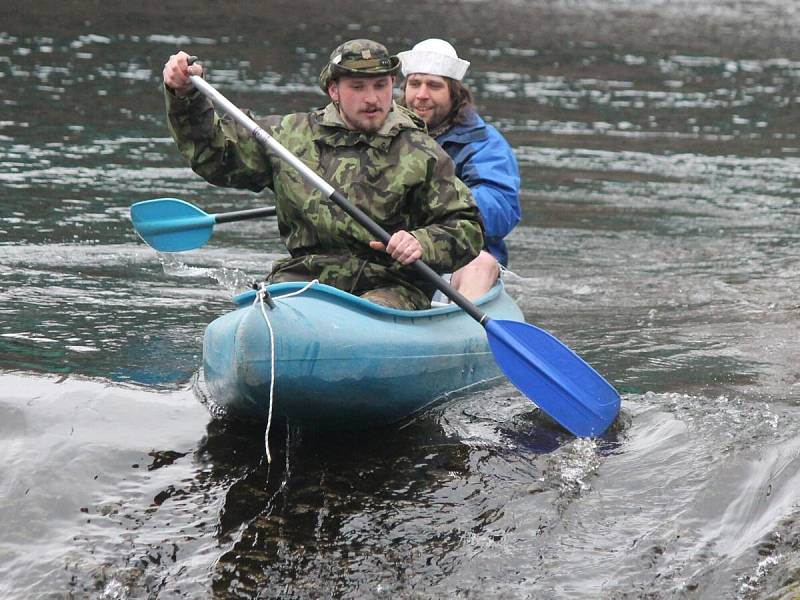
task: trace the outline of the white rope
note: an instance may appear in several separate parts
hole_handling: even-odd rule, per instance
[[[301,289],[291,293],[286,294],[279,296],[272,296],[273,300],[283,299],[302,294],[314,285],[319,283],[318,279],[314,279]]]
[[[274,340],[274,334],[271,322],[264,307],[264,302],[265,288],[262,282],[256,295],[256,302],[260,304],[260,309],[268,327],[270,336],[270,377],[269,400],[267,424],[265,434],[265,447],[268,463],[271,464],[271,455],[269,447],[269,434],[271,425],[273,409],[274,391],[274,373],[275,363]]]
[[[275,346],[274,333],[270,319],[264,307],[264,298],[266,294],[266,285],[263,281],[259,286],[254,303],[258,303],[268,328],[270,336],[270,374],[269,397],[268,416],[265,434],[265,447],[268,464],[271,464],[271,455],[269,447],[269,435],[271,426],[274,402],[275,360]],[[301,289],[291,293],[280,296],[273,297],[274,300],[283,299],[302,294],[312,286],[318,283],[318,279],[314,279]]]

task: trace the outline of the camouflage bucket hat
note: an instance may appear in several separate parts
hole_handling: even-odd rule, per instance
[[[367,76],[392,75],[396,74],[400,67],[400,59],[396,56],[390,56],[386,47],[379,43],[366,39],[358,39],[348,41],[340,45],[331,53],[329,61],[323,69],[319,77],[320,88],[327,94],[328,82],[343,75]]]

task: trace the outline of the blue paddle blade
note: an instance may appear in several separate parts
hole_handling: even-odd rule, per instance
[[[182,200],[171,198],[162,198],[138,202],[131,206],[130,213],[131,220],[136,231],[145,242],[157,250],[165,252],[178,252],[200,247],[208,241],[213,233],[214,215],[209,215],[200,209]]]
[[[532,325],[522,322],[490,319],[484,323],[490,346],[498,365],[512,383],[549,416],[576,436],[589,437],[601,435],[617,417],[620,406],[620,397],[616,390],[598,373],[581,358],[551,334]]]

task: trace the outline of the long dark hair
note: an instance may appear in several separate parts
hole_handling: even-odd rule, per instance
[[[469,121],[470,116],[476,112],[473,96],[470,89],[460,81],[450,78],[445,78],[448,84],[453,102],[453,107],[450,115],[446,118],[457,124],[463,124]]]
[[[469,88],[462,82],[449,77],[442,77],[447,83],[452,103],[452,108],[442,123],[464,124],[469,122],[470,118],[476,111],[473,96]],[[405,91],[408,80],[407,78],[403,80],[401,87],[403,94],[398,103],[403,106],[407,107],[405,99]]]

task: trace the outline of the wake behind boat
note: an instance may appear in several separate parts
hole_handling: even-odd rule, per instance
[[[254,290],[234,298],[239,308],[216,319],[206,329],[203,346],[204,378],[213,402],[231,416],[266,419],[271,405],[273,415],[319,424],[360,428],[398,422],[448,395],[501,377],[482,326],[454,303],[417,312],[386,308],[324,284],[282,283],[267,287],[270,300],[262,302]],[[524,321],[522,314],[500,282],[475,304],[493,318]]]

